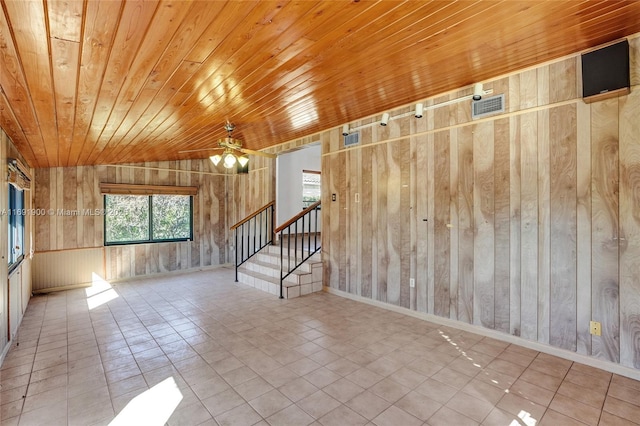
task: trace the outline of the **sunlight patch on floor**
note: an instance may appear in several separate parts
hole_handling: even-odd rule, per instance
[[[87,297],[88,308],[91,310],[108,302],[120,296],[117,293],[107,281],[94,272],[92,275],[92,285],[85,290]]]
[[[109,426],[121,426],[140,425],[153,426],[157,425],[161,426],[165,424],[171,416],[183,397],[173,377],[170,377],[161,382],[132,399],[114,419],[109,424]]]

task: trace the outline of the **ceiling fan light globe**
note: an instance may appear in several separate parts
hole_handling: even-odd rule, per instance
[[[217,166],[220,162],[222,158],[222,156],[218,154],[211,156],[210,159],[214,165],[215,166]]]
[[[241,167],[245,167],[249,161],[249,158],[245,155],[238,157],[237,160]]]
[[[223,163],[225,168],[232,168],[236,163],[236,157],[232,154],[229,153],[224,156]]]

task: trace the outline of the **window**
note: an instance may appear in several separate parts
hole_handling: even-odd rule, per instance
[[[177,241],[191,241],[193,236],[192,223],[192,197],[188,195],[104,195],[105,209],[105,245]]]
[[[302,177],[303,194],[302,192],[303,210],[321,199],[321,176],[320,172],[316,171],[303,170]]]
[[[17,265],[24,257],[24,192],[13,185],[9,184],[9,192],[8,239],[8,264],[10,270]]]

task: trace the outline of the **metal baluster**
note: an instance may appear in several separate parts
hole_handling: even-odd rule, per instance
[[[234,241],[235,249],[235,266],[236,264],[235,271],[235,282],[238,282],[238,234],[237,229],[238,228],[234,229],[234,235],[235,243]]]

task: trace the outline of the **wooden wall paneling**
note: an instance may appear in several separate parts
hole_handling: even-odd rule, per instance
[[[459,160],[458,173],[458,212],[459,230],[458,235],[459,259],[458,311],[458,320],[467,323],[472,323],[474,319],[474,214],[474,167],[473,126],[466,126],[458,129],[458,156]]]
[[[368,148],[364,148],[359,150],[360,171],[358,175],[361,182],[360,210],[361,214],[360,222],[359,237],[361,246],[359,263],[360,265],[361,295],[364,297],[372,298],[372,291],[373,247],[373,224],[372,217],[373,201],[372,188],[374,184],[372,161],[372,149]],[[323,181],[328,177],[323,172],[322,177]],[[322,217],[324,227],[324,221],[326,216]]]
[[[215,201],[212,196],[208,183],[208,176],[204,175],[201,178],[200,192],[202,193],[202,207],[201,211],[202,216],[201,231],[202,238],[201,239],[201,266],[207,266],[211,265],[211,261],[213,254],[213,243],[211,238],[213,214],[212,203]]]
[[[387,145],[387,168],[388,172],[387,195],[387,208],[388,244],[387,253],[388,257],[387,274],[387,302],[402,306],[402,286],[408,286],[407,268],[403,268],[403,243],[403,229],[407,225],[401,221],[409,218],[403,213],[402,195],[405,191],[402,186],[402,174],[401,167],[405,168],[407,163],[403,163],[403,145],[407,141],[398,141]],[[390,130],[390,135],[398,135],[398,125],[394,123]]]
[[[346,258],[345,285],[346,291],[353,294],[357,294],[356,274],[357,262],[355,259],[354,252],[357,246],[355,239],[356,227],[356,210],[355,195],[357,191],[354,173],[354,151],[346,151],[342,154],[345,158],[346,179],[345,184],[345,202],[347,210],[346,214],[347,218],[345,226],[342,231],[346,234],[345,250]]]
[[[389,259],[389,234],[388,203],[387,198],[389,195],[389,178],[387,145],[384,145],[378,145],[374,148],[376,153],[376,165],[375,169],[377,172],[376,200],[377,206],[376,210],[377,224],[377,244],[376,251],[377,259],[374,260],[377,266],[377,301],[387,302],[387,286]]]
[[[84,242],[84,225],[88,216],[89,216],[83,213],[85,208],[84,203],[83,189],[85,176],[85,167],[75,167],[76,177],[76,186],[74,190],[76,201],[76,209],[81,212],[78,218],[72,224],[76,234],[76,247],[85,247]],[[93,207],[89,205],[88,209],[93,209]]]
[[[52,216],[54,224],[55,236],[55,240],[54,249],[58,250],[64,248],[64,239],[63,216],[59,215],[58,211],[64,207],[63,201],[64,199],[64,168],[57,168],[52,170],[55,176],[55,190],[52,194],[54,198],[52,201],[56,206],[54,214]]]
[[[494,166],[494,145],[495,133],[493,120],[473,126],[473,164],[474,184],[473,209],[475,229],[473,252],[474,256],[474,270],[473,323],[492,329],[495,328],[495,230],[494,205],[495,201]]]
[[[51,220],[48,211],[51,207],[50,200],[50,169],[35,169],[34,177],[36,182],[35,189],[35,207],[44,213],[36,215],[35,220],[35,234],[38,237],[34,239],[35,251],[45,251],[50,249],[51,245],[50,239],[51,231]],[[0,129],[0,134],[4,134]]]
[[[575,104],[551,109],[549,118],[550,164],[550,252],[549,333],[549,344],[576,352],[577,326],[576,322],[577,282],[577,225],[576,208],[577,204],[576,179],[577,144],[576,109]]]
[[[591,130],[592,190],[591,281],[592,319],[602,324],[602,336],[592,336],[592,356],[614,362],[619,362],[620,358],[619,267],[619,169],[618,159],[619,139],[618,98],[615,98],[591,104]]]
[[[356,285],[356,292],[358,295],[362,295],[363,280],[362,268],[363,250],[362,248],[364,236],[363,229],[363,189],[363,154],[362,150],[352,152],[352,158],[354,158],[355,162],[352,166],[352,178],[359,198],[355,209],[355,229],[354,240],[356,244],[355,251],[358,257],[354,261],[356,271],[355,275]]]
[[[337,241],[338,245],[337,249],[339,254],[337,258],[338,262],[337,265],[338,271],[339,289],[346,292],[346,269],[347,257],[345,254],[347,235],[343,232],[346,228],[347,216],[347,210],[348,206],[347,201],[348,194],[346,188],[347,171],[346,168],[346,155],[340,154],[337,159],[337,167],[339,167],[338,179],[336,183],[339,200],[337,220],[336,225],[337,225],[336,232],[333,236]]]
[[[435,222],[435,193],[436,191],[434,173],[435,167],[435,145],[434,141],[435,137],[433,133],[429,133],[426,138],[427,149],[426,150],[426,198],[426,218],[428,218],[426,237],[427,251],[426,271],[427,281],[426,301],[427,313],[434,314],[435,284]],[[433,117],[427,117],[428,119]]]
[[[550,101],[549,90],[549,65],[545,65],[536,68],[537,86],[537,105],[540,106],[544,105],[548,105]]]
[[[502,118],[494,121],[494,229],[494,273],[495,287],[494,292],[495,298],[494,319],[495,317],[494,329],[507,333],[510,331],[510,243],[510,164],[510,118]]]
[[[360,247],[361,233],[361,189],[360,185],[361,153],[356,151],[350,151],[348,154],[349,167],[348,165],[349,175],[348,181],[351,194],[350,200],[352,203],[349,213],[350,218],[347,224],[350,237],[350,248],[347,253],[350,253],[349,266],[349,291],[355,294],[361,295],[361,284],[360,271],[361,265],[358,260],[361,255]],[[358,198],[356,201],[356,193]]]
[[[146,250],[145,245],[135,245],[133,248],[133,257],[135,265],[135,268],[132,275],[139,276],[146,274]]]
[[[521,241],[520,260],[521,270],[520,305],[520,318],[521,325],[520,336],[529,340],[536,341],[538,336],[538,200],[538,179],[537,156],[538,134],[537,113],[533,112],[520,115],[520,185],[521,232],[520,237]]]
[[[458,236],[459,232],[458,213],[458,168],[459,164],[458,151],[458,131],[454,129],[449,131],[450,142],[449,151],[449,222],[448,226],[449,230],[450,255],[449,264],[450,289],[449,306],[449,317],[454,320],[458,318],[458,290],[459,280],[458,275],[459,271],[458,267],[459,263],[459,244]]]
[[[591,227],[591,136],[591,105],[580,101],[576,103],[577,141],[576,186],[577,206],[576,210],[577,232],[577,274],[576,317],[577,334],[576,351],[581,354],[591,355],[591,345],[592,340],[589,327],[589,323],[592,317],[591,307],[592,301],[591,290],[591,266],[592,262],[591,255],[592,250]]]
[[[93,169],[93,185],[91,190],[89,191],[91,195],[91,205],[99,209],[104,209],[104,198],[98,189],[100,182],[104,181],[104,166],[98,166]],[[104,242],[104,216],[94,216],[93,220],[94,230],[94,246],[101,246]]]
[[[428,173],[427,168],[428,136],[420,136],[414,138],[416,159],[414,180],[415,190],[415,204],[413,205],[416,224],[416,235],[415,274],[416,286],[415,291],[416,302],[415,309],[420,312],[427,313],[427,298],[428,276],[427,270],[428,258],[428,241],[429,223],[434,221],[429,217],[428,210]]]
[[[517,115],[511,117],[509,121],[509,215],[509,252],[509,332],[511,335],[520,336],[521,324],[521,185],[521,160],[520,156],[521,144],[521,116]]]
[[[520,72],[509,77],[509,112],[519,111],[535,107],[538,105],[537,83],[537,73],[536,69],[531,69],[531,70]]]
[[[399,184],[400,188],[400,198],[398,219],[399,221],[399,242],[398,252],[400,264],[400,292],[399,305],[405,308],[410,308],[411,294],[415,288],[410,288],[410,278],[415,278],[411,270],[412,258],[415,252],[412,249],[411,243],[412,237],[410,224],[415,212],[412,210],[410,184],[411,173],[411,151],[410,138],[399,141],[396,145],[398,149],[396,159],[400,174]],[[403,134],[408,134],[408,123],[405,122],[404,130]]]
[[[640,92],[632,91],[630,95],[622,98],[620,102],[620,228],[619,236],[620,294],[620,363],[625,366],[640,369],[640,214],[640,146],[637,141],[640,133],[640,123],[637,119],[640,115]]]
[[[330,219],[328,222],[324,220],[327,216],[323,216],[323,230],[328,227],[327,239],[323,240],[330,242],[327,245],[329,249],[329,284],[331,288],[339,289],[340,285],[339,256],[343,255],[339,251],[339,244],[340,222],[339,217],[343,194],[338,193],[339,177],[338,173],[327,173],[330,177],[329,186],[329,200],[332,200],[332,195],[336,193],[336,201],[331,201],[329,205]],[[337,170],[339,154],[335,154],[325,158],[329,159],[326,166],[326,173],[330,170]]]
[[[450,222],[450,161],[449,154],[450,142],[449,131],[441,131],[434,134],[434,177],[435,191],[433,196],[434,200],[434,295],[434,314],[443,317],[449,317],[450,301],[450,231],[448,226]]]
[[[630,80],[631,86],[634,86],[640,84],[640,38],[638,37],[628,39],[629,43],[630,63],[629,71],[630,69]]]
[[[550,298],[550,201],[550,147],[549,110],[538,111],[538,147],[537,151],[538,181],[538,290],[538,341],[549,344]]]
[[[571,57],[564,60],[553,63],[549,65],[549,103],[555,103],[577,98],[576,89],[577,65],[578,57]]]
[[[410,156],[409,169],[409,207],[410,211],[409,224],[409,251],[410,255],[409,270],[409,276],[414,279],[414,284],[417,279],[417,264],[418,228],[417,205],[417,145],[416,138],[411,137],[409,141]],[[415,287],[409,289],[409,310],[417,310],[417,300],[416,298],[418,289]],[[415,133],[415,127],[412,123],[412,127],[411,134]]]
[[[63,180],[62,184],[63,188],[63,202],[62,206],[65,212],[62,218],[62,229],[64,236],[64,240],[62,248],[75,248],[78,246],[77,237],[77,229],[76,222],[80,221],[82,216],[78,215],[77,190],[77,184],[78,186],[76,169],[73,167],[62,168]],[[67,215],[67,213],[77,215],[71,216]]]
[[[202,189],[203,175],[198,173],[193,173],[191,178],[193,186],[197,186],[199,188],[196,196],[194,196],[193,210],[194,230],[194,237],[191,243],[191,251],[190,255],[191,259],[191,267],[197,267],[201,265],[202,259],[201,250],[203,226],[203,218],[204,214],[203,209],[203,201],[204,197]],[[200,169],[201,163],[197,161],[191,161],[191,171],[198,172]]]

